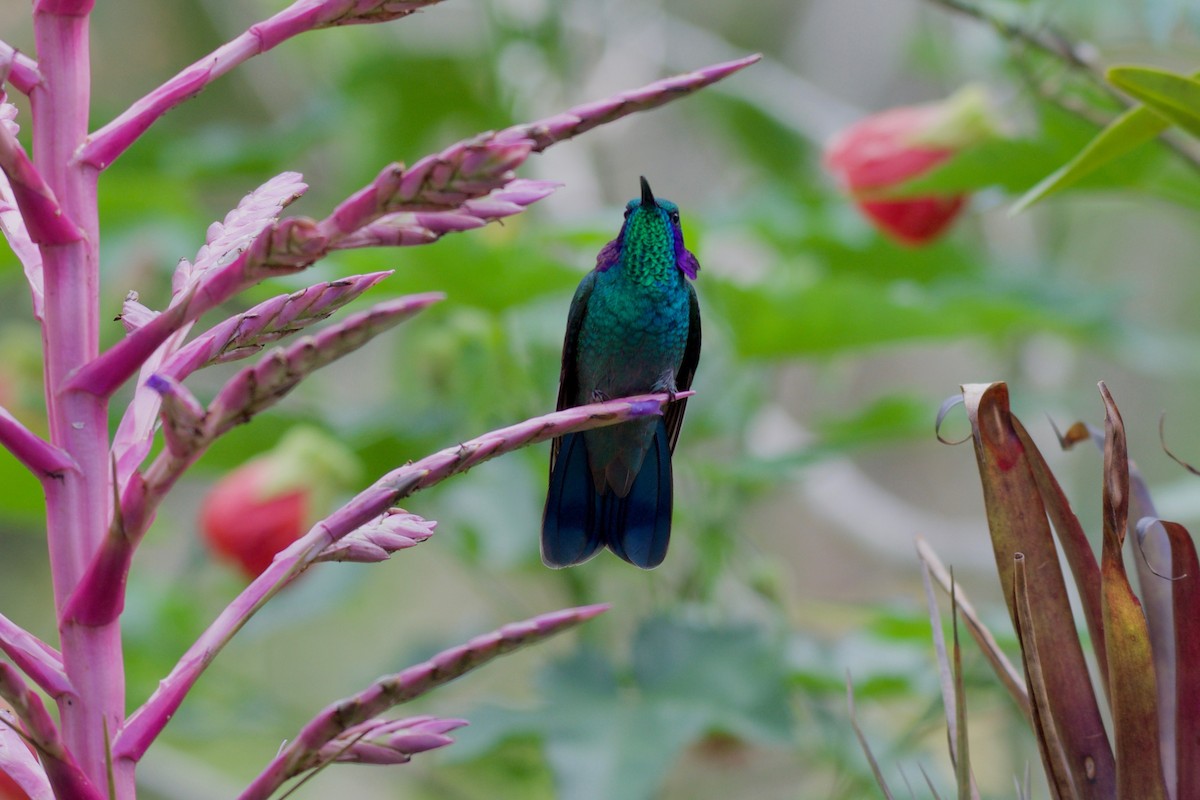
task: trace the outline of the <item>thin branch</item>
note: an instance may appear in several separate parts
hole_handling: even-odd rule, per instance
[[[660,414],[671,398],[664,394],[654,394],[577,407],[534,418],[447,449],[389,472],[276,556],[272,564],[229,605],[187,651],[142,707],[132,714],[113,745],[114,759],[139,760],[179,707],[190,688],[227,643],[266,602],[341,539],[383,514],[401,499],[503,453],[568,433],[617,423],[639,417]],[[685,391],[676,395],[679,400],[693,393]]]
[[[32,89],[42,82],[42,77],[36,61],[20,52],[6,42],[0,41],[0,83],[6,82],[24,94],[28,95]]]
[[[1001,681],[1027,720],[1033,721],[1033,712],[1024,677],[1006,656],[990,631],[982,621],[969,599],[959,587],[954,587],[951,575],[933,549],[923,537],[917,536],[914,541],[919,558],[929,574],[948,596],[953,596],[958,611],[966,622],[968,630],[976,641]]]
[[[159,373],[180,381],[199,369],[213,364],[226,363],[256,354],[268,344],[300,331],[306,327],[327,318],[336,311],[391,274],[390,270],[328,281],[285,295],[276,296],[214,326],[190,342],[165,361]]]
[[[18,668],[54,699],[73,693],[73,689],[64,672],[61,655],[53,648],[0,613],[0,647]]]
[[[83,238],[83,234],[77,225],[68,218],[52,190],[25,151],[8,125],[0,125],[0,167],[7,176],[15,203],[20,210],[29,236],[33,242],[43,245],[60,245],[78,241]]]
[[[24,466],[40,480],[60,478],[67,470],[78,470],[77,464],[66,452],[46,441],[26,427],[4,408],[0,406],[0,443]]]
[[[981,7],[965,0],[926,0],[931,3],[952,12],[964,15],[988,25],[1007,40],[1020,43],[1052,58],[1083,77],[1125,111],[1137,105],[1109,84],[1097,59],[1095,51],[1090,45],[1075,43],[1064,33],[1045,26],[1036,31],[997,17]],[[1056,103],[1067,111],[1102,128],[1111,120],[1099,120],[1092,111],[1055,92],[1050,91],[1030,76],[1025,77],[1037,94]],[[1200,155],[1169,137],[1160,137],[1163,144],[1195,170],[1200,171]]]
[[[1124,99],[1105,81],[1095,57],[1094,49],[1089,46],[1072,43],[1068,37],[1058,31],[1042,26],[1042,30],[1034,31],[995,16],[979,6],[962,0],[927,0],[932,4],[972,18],[990,26],[1006,39],[1019,42],[1043,53],[1084,74],[1099,87],[1120,103]]]

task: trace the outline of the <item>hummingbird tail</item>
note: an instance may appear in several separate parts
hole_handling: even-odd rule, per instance
[[[582,434],[567,434],[562,437],[558,456],[551,474],[542,530],[541,549],[543,562],[552,569],[570,566],[589,560],[604,544],[625,561],[644,569],[656,568],[665,558],[669,541],[673,499],[673,482],[669,438],[664,422],[660,419],[648,452],[627,496],[623,498],[610,490],[598,495],[590,470],[585,439]]]
[[[593,480],[589,469],[586,445],[582,433],[564,434],[560,443],[558,457],[551,472],[542,528],[541,549],[543,562],[549,567],[560,568],[582,563],[592,557],[604,543],[596,514],[597,500]]]
[[[598,510],[606,544],[620,558],[642,569],[651,569],[658,566],[665,558],[669,541],[673,501],[673,480],[669,438],[664,421],[660,419],[651,444],[627,497],[619,498],[611,491],[598,499]]]

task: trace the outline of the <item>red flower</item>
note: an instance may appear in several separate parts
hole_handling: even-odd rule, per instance
[[[273,492],[270,485],[273,466],[270,459],[251,460],[224,476],[205,496],[200,509],[200,525],[206,542],[216,554],[240,566],[247,577],[255,578],[268,567],[276,554],[301,536],[309,519],[309,492],[303,488]]]
[[[932,170],[963,149],[995,134],[984,95],[978,89],[968,88],[939,103],[895,108],[865,118],[835,136],[826,147],[824,163],[862,210],[882,231],[903,244],[916,246],[930,242],[943,232],[962,210],[966,199],[965,194],[888,198],[889,191]]]
[[[353,481],[359,470],[356,458],[340,443],[313,429],[299,428],[286,435],[274,449],[243,464],[223,477],[210,489],[201,502],[199,523],[202,535],[209,548],[221,559],[236,564],[248,578],[255,578],[269,567],[275,555],[301,537],[318,517],[330,509],[333,491]]]

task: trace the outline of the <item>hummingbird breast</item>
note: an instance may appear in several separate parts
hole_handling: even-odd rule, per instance
[[[583,403],[591,402],[599,396],[611,398],[654,391],[675,390],[675,375],[681,363],[687,342],[689,314],[688,297],[681,272],[675,271],[665,280],[646,283],[620,279],[618,274],[607,280],[608,273],[599,274],[581,329],[577,349],[580,396],[576,401]]]

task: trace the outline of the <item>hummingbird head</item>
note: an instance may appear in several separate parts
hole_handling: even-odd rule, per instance
[[[679,212],[676,204],[668,200],[656,200],[646,177],[640,176],[641,197],[630,200],[626,205],[623,232],[628,236],[630,227],[644,231],[643,235],[653,236],[657,234],[664,235],[679,230]]]
[[[597,268],[603,271],[619,262],[624,251],[666,250],[674,255],[676,266],[690,279],[696,279],[699,267],[696,257],[685,248],[678,206],[670,200],[655,198],[647,179],[643,175],[640,179],[641,196],[628,201],[625,210],[625,220],[618,237],[603,249],[598,259]]]

